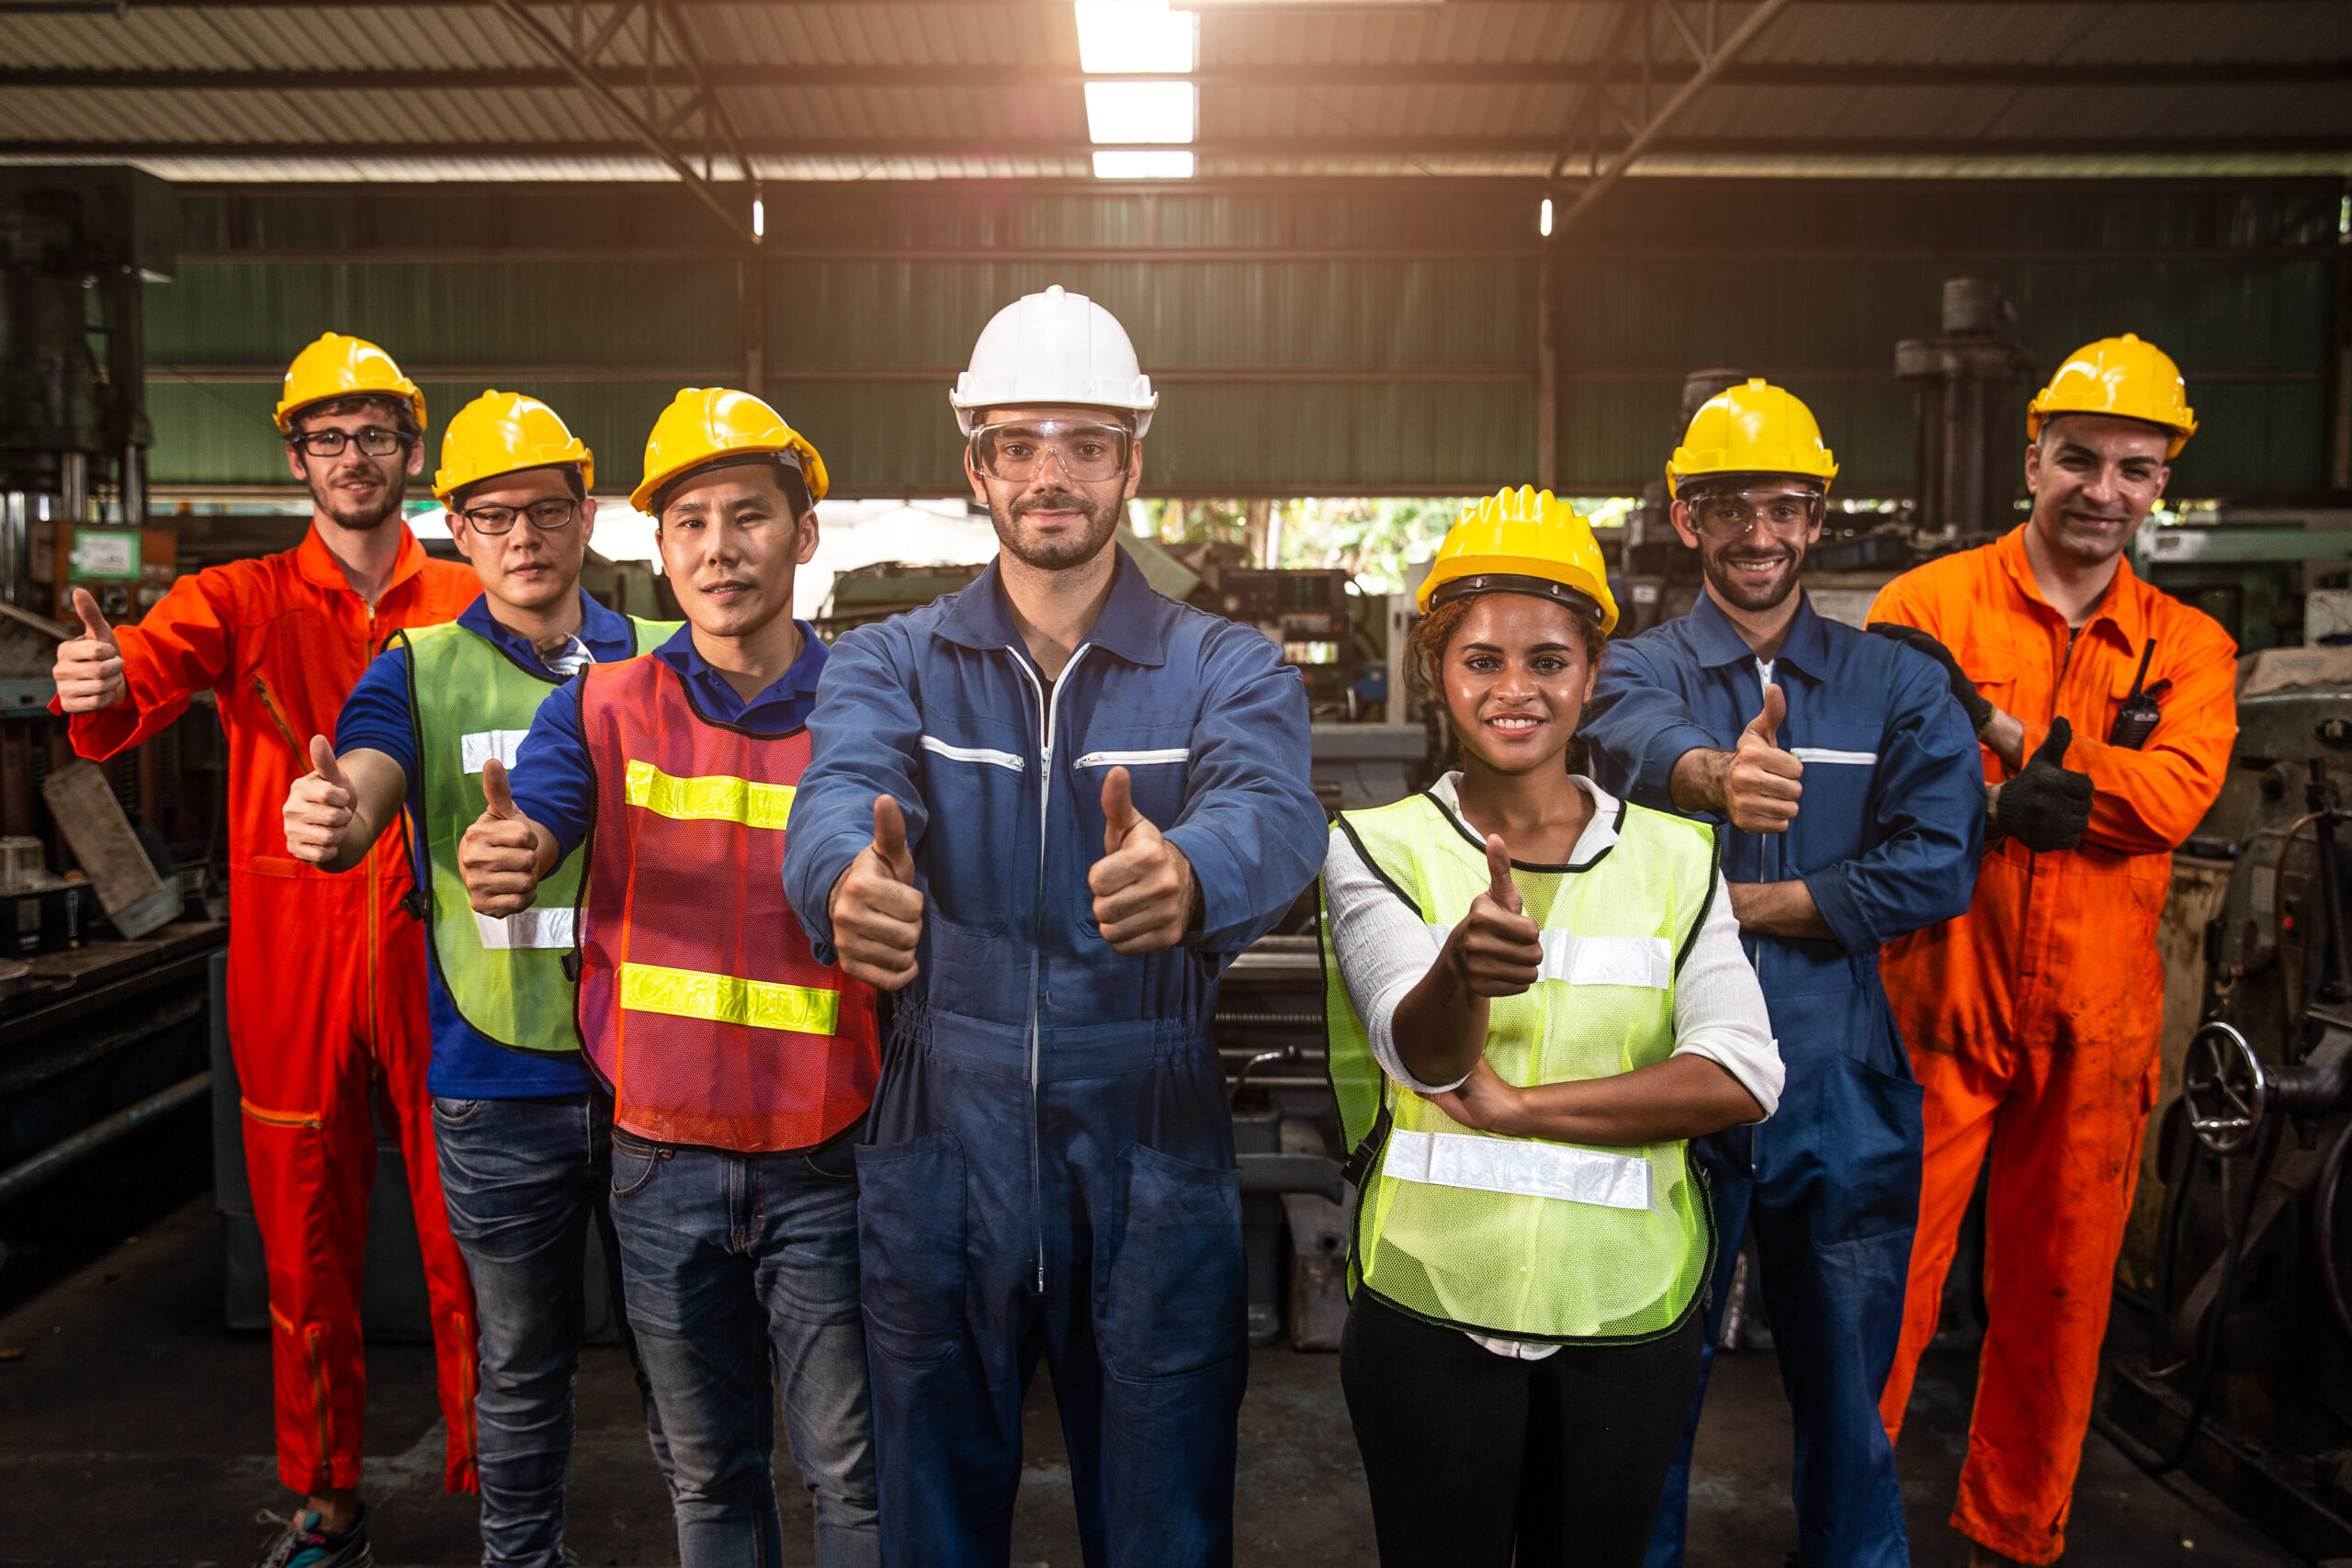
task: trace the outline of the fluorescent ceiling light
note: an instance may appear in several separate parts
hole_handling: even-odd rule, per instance
[[[1081,69],[1087,73],[1190,73],[1196,63],[1197,17],[1187,12],[1172,11],[1165,0],[1076,0],[1074,6],[1079,34]]]
[[[1190,82],[1151,83],[1091,81],[1083,85],[1091,141],[1105,144],[1154,143],[1185,143],[1194,140],[1196,87]]]
[[[1094,175],[1101,179],[1182,179],[1194,176],[1194,154],[1190,151],[1097,150],[1092,154]]]

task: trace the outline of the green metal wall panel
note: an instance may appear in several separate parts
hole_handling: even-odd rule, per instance
[[[825,450],[844,492],[956,492],[961,487],[945,387],[989,313],[1021,293],[1055,282],[1098,298],[1125,320],[1164,394],[1148,463],[1152,486],[1187,493],[1481,490],[1533,476],[1538,255],[1533,185],[1392,180],[1144,189],[988,183],[770,186],[764,351],[774,398]],[[2006,290],[2042,371],[2088,338],[2130,330],[2165,346],[2187,368],[2203,427],[2177,467],[2174,492],[2195,496],[2306,494],[2323,487],[2343,274],[2342,182],[1802,182],[1632,180],[1560,249],[1559,484],[1571,493],[1624,493],[1659,471],[1684,374],[1724,364],[1785,380],[1819,412],[1849,494],[1899,494],[1912,480],[1911,397],[1891,373],[1896,340],[1935,333],[1943,280],[1986,276]],[[675,186],[190,188],[182,198],[188,254],[175,282],[149,289],[150,363],[271,376],[300,345],[329,328],[375,337],[411,365],[499,367],[501,385],[549,397],[599,451],[632,468],[649,422],[685,374],[736,378],[743,356],[738,261],[713,220]],[[156,481],[269,483],[280,473],[273,443],[243,434],[269,406],[266,388],[155,383]],[[436,418],[481,389],[432,386]]]

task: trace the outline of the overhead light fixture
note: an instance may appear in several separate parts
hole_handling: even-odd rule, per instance
[[[763,238],[764,231],[764,205],[763,198],[755,197],[752,205],[752,229],[754,239]]]
[[[1194,155],[1190,150],[1097,150],[1091,154],[1095,177],[1109,180],[1150,179],[1187,179],[1194,176]]]
[[[1081,70],[1088,74],[1185,74],[1195,69],[1197,58],[1197,17],[1187,12],[1172,10],[1166,0],[1075,0]]]
[[[1554,224],[1554,206],[1552,198],[1547,197],[1542,199],[1539,217],[1539,235],[1548,238],[1552,234]]]
[[[1087,82],[1084,86],[1090,140],[1100,144],[1186,143],[1195,140],[1196,88],[1190,82]]]
[[[1194,156],[1189,152],[1152,152],[1148,144],[1182,145],[1196,140],[1198,114],[1198,85],[1189,80],[1121,80],[1138,76],[1182,77],[1197,65],[1197,17],[1171,8],[1167,0],[1074,0],[1082,69],[1090,78],[1083,85],[1090,140],[1099,146],[1092,160],[1097,177],[1117,179],[1181,179],[1194,175]]]

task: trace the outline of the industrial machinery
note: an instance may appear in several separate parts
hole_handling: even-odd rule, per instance
[[[2017,336],[2017,312],[1993,282],[1959,276],[1943,282],[1940,335],[1899,342],[1895,354],[1897,376],[1913,386],[1917,396],[1914,527],[1942,537],[2004,532],[2014,521],[2012,502],[2020,489],[2024,389],[2034,374],[2031,355]]]
[[[146,452],[153,438],[145,411],[142,287],[172,276],[177,243],[177,207],[165,182],[129,167],[0,167],[0,599],[32,609],[35,577],[34,542],[41,525],[112,522],[120,533],[106,542],[83,540],[82,554],[106,581],[141,580],[141,530],[148,522]]]
[[[2159,1117],[2156,1162],[2164,1182],[2149,1300],[2122,1292],[2102,1426],[2150,1469],[2184,1468],[2295,1550],[2313,1559],[2352,1554],[2352,1207],[2345,1203],[2346,1164],[2352,1164],[2352,650],[2294,650],[2260,655],[2243,663],[2233,786],[2206,826],[2210,851],[2235,857],[2219,915],[2205,928],[2203,1007],[2179,1068],[2182,1089]]]

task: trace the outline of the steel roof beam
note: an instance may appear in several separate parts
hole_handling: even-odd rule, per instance
[[[1956,64],[1746,62],[1727,65],[1713,79],[1724,85],[1869,89],[2132,86],[2240,86],[2352,84],[2352,59],[2301,59],[2276,61],[2147,62],[2103,65],[2089,74],[2079,65],[2034,62]],[[469,91],[562,90],[578,86],[578,77],[563,68],[433,67],[364,70],[47,68],[0,67],[0,89],[103,91]],[[1089,79],[1076,69],[753,64],[702,62],[699,73],[684,63],[590,68],[599,85],[617,89],[645,85],[801,91],[849,88],[1074,90]],[[1187,81],[1210,89],[1296,90],[1300,87],[1575,86],[1638,85],[1637,68],[1601,69],[1597,62],[1511,62],[1476,64],[1207,66],[1187,74],[1122,76],[1122,82]],[[1653,85],[1670,88],[1689,82],[1697,68],[1679,62],[1655,67]]]
[[[1863,157],[2208,156],[2352,153],[2352,129],[2323,135],[2022,138],[1906,137],[1797,138],[1765,136],[1657,137],[1648,147],[1652,152],[1708,156]],[[67,158],[164,158],[500,160],[626,158],[649,155],[640,140],[538,141],[185,141],[0,138],[0,154]],[[1204,156],[1547,156],[1557,150],[1553,137],[1420,137],[1204,139],[1190,145]],[[1099,145],[1080,141],[935,138],[803,139],[746,138],[742,147],[750,157],[1064,157],[1084,161]],[[1625,140],[1601,143],[1603,152],[1623,151]]]

